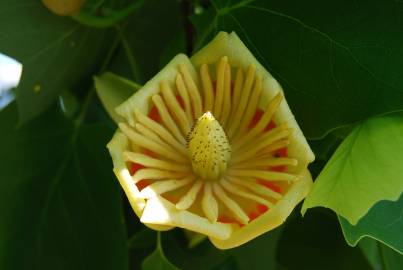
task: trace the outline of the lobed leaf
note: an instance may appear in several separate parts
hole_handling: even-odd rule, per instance
[[[364,122],[353,130],[338,148],[316,180],[312,190],[305,200],[302,209],[303,214],[308,208],[321,206],[330,208],[354,225],[364,216],[375,203],[381,200],[397,200],[403,191],[403,154],[403,118],[401,114],[396,115],[374,118]]]
[[[370,237],[379,241],[390,247],[403,255],[403,196],[401,196],[399,200],[395,202],[389,201],[381,201],[375,204],[363,218],[354,226],[349,223],[344,217],[338,217],[346,240],[351,246],[356,246],[361,239]]]
[[[266,1],[262,0],[252,1],[248,0],[238,1],[213,0],[214,12],[208,11],[196,16],[192,20],[198,33],[198,46],[203,45],[211,34],[220,30],[235,31],[247,45],[258,59],[283,86],[287,100],[301,127],[308,138],[320,138],[335,128],[360,121],[371,116],[403,110],[403,83],[401,69],[403,58],[401,47],[403,40],[403,2],[390,0],[324,1],[316,0],[300,1],[282,0]]]

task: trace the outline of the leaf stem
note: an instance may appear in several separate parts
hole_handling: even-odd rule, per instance
[[[135,58],[131,49],[128,41],[124,34],[122,27],[118,24],[114,26],[118,34],[123,46],[127,56],[130,67],[131,68],[134,81],[139,82],[139,77],[140,71],[138,66],[135,60]]]
[[[81,12],[77,14],[69,17],[77,22],[81,24],[89,27],[100,28],[108,28],[113,26],[127,17],[132,13],[142,6],[145,0],[139,0],[124,9],[115,12],[111,15],[106,17],[102,17],[94,16],[85,12]]]

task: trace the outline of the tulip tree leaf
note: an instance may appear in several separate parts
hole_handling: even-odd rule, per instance
[[[204,32],[199,31],[199,38],[208,42],[209,31],[214,32],[222,30],[236,32],[256,57],[282,85],[289,104],[304,132],[310,138],[318,138],[337,127],[363,120],[374,115],[403,110],[403,84],[401,66],[403,55],[401,48],[403,41],[403,2],[390,0],[324,1],[317,0],[301,1],[284,0],[264,1],[238,1],[216,0],[212,2],[216,13],[209,18],[210,24]],[[200,19],[192,19],[194,23],[207,21]],[[201,16],[209,16],[210,12],[204,12]]]
[[[157,246],[153,253],[147,257],[144,261],[142,265],[142,270],[180,270],[170,262],[168,260],[165,256],[164,253],[163,249],[162,249],[160,232],[158,232],[157,241]]]
[[[339,217],[340,223],[343,230],[343,233],[346,240],[350,245],[355,246],[364,237],[370,237],[380,241],[399,252],[403,255],[403,196],[401,196],[399,200],[395,202],[387,201],[381,201],[374,205],[366,215],[354,226],[349,223],[346,219]]]
[[[80,125],[69,120],[56,108],[50,110],[41,116],[16,130],[17,114],[16,104],[12,104],[0,112],[0,122],[2,126],[0,133],[0,156],[2,164],[0,174],[0,269],[63,269],[128,269],[128,252],[126,244],[126,235],[121,208],[121,195],[119,186],[112,173],[110,161],[105,146],[113,132],[102,125]]]
[[[109,72],[94,77],[96,91],[104,107],[110,116],[116,123],[123,122],[123,118],[115,112],[115,108],[137,91],[141,86],[136,84],[131,81]]]
[[[20,118],[20,122],[25,122],[40,114],[52,104],[60,92],[66,89],[71,89],[83,82],[90,83],[89,78],[97,69],[111,43],[109,32],[105,30],[91,29],[79,25],[68,18],[57,16],[45,8],[40,0],[1,0],[0,5],[0,23],[3,27],[0,33],[0,52],[18,60],[23,66],[22,76],[17,91],[17,100]]]
[[[354,225],[362,218],[375,203],[381,200],[397,200],[403,191],[403,118],[401,114],[375,118],[366,121],[354,129],[338,148],[316,180],[312,190],[305,200],[302,209],[303,214],[308,208],[321,206],[330,208]]]

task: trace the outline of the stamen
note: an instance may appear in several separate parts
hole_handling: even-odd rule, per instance
[[[222,114],[220,120],[221,124],[225,127],[227,123],[231,108],[231,71],[230,66],[227,62],[225,69],[224,78],[224,98],[223,103]]]
[[[233,169],[232,168],[227,171],[229,176],[232,176],[240,178],[241,177],[251,177],[265,180],[276,181],[291,181],[293,182],[298,180],[298,176],[292,174],[281,172],[270,171],[260,170],[253,170]]]
[[[270,122],[274,114],[281,102],[283,98],[283,96],[281,92],[279,92],[269,103],[266,109],[266,110],[258,122],[246,135],[239,137],[238,136],[238,140],[234,140],[234,144],[237,144],[237,147],[240,147],[249,142],[262,132]]]
[[[192,206],[196,199],[197,195],[201,189],[203,185],[203,183],[201,180],[197,180],[189,190],[179,201],[176,205],[176,208],[180,210],[184,210],[187,209]]]
[[[268,197],[278,200],[282,198],[282,195],[272,190],[267,188],[263,188],[262,185],[256,183],[254,179],[249,178],[241,179],[235,178],[237,177],[226,176],[226,180],[227,179],[234,184],[236,184],[244,187],[252,191],[257,194]]]
[[[190,102],[189,94],[187,90],[182,77],[181,74],[178,74],[176,78],[176,83],[177,89],[184,103],[186,115],[187,115],[189,122],[193,124],[193,117],[192,110]]]
[[[239,119],[241,119],[244,113],[247,104],[249,99],[250,93],[252,89],[253,83],[255,79],[255,69],[256,69],[254,65],[250,65],[248,69],[248,70],[242,92],[242,98],[240,98],[239,106],[238,106],[236,111],[233,117],[233,120],[230,125],[227,133],[229,138],[232,138],[239,127],[240,121]]]
[[[144,168],[146,169],[141,169],[136,172],[132,177],[133,181],[136,183],[140,181],[145,179],[147,180],[151,180],[170,179],[181,178],[189,174],[185,172],[171,171],[162,170],[150,168]]]
[[[231,126],[233,121],[239,121],[237,120],[239,119],[235,120],[234,116],[239,105],[242,93],[241,92],[244,81],[244,76],[243,71],[241,67],[238,67],[234,87],[232,104],[230,120],[229,119],[228,127],[230,127]]]
[[[270,154],[268,155],[272,155],[272,153],[283,148],[287,147],[290,143],[290,141],[288,140],[281,140],[275,143],[274,143],[261,151],[257,153],[257,156],[264,156]]]
[[[268,147],[280,140],[286,138],[290,135],[290,130],[284,130],[284,126],[279,126],[274,129],[268,132],[260,138],[257,142],[250,146],[248,145],[244,146],[241,150],[234,147],[234,153],[235,153],[234,157],[231,161],[232,164],[235,164],[243,160],[248,160],[254,157],[259,151],[264,150],[266,151]]]
[[[200,69],[200,75],[203,87],[204,99],[204,111],[213,111],[214,101],[214,93],[213,86],[210,75],[209,69],[207,64],[203,64]]]
[[[231,193],[254,201],[264,205],[268,206],[269,208],[274,206],[274,204],[269,201],[262,198],[256,195],[252,194],[246,190],[233,184],[229,182],[225,179],[221,179],[221,181],[219,182],[223,187],[226,190]]]
[[[129,161],[138,164],[140,164],[146,167],[154,168],[158,169],[175,171],[182,172],[186,172],[190,173],[192,168],[188,165],[175,163],[150,157],[144,154],[126,151],[123,153],[126,161]]]
[[[171,131],[175,138],[179,141],[185,144],[185,140],[179,129],[177,125],[170,115],[167,108],[166,108],[165,104],[160,95],[153,95],[152,99],[154,103],[157,108],[162,120],[167,128]]]
[[[190,125],[188,121],[187,117],[173,93],[167,81],[162,81],[161,84],[161,91],[167,106],[179,125],[181,129],[182,133],[186,135],[190,129]]]
[[[223,108],[224,88],[224,83],[225,69],[227,64],[228,58],[225,56],[220,59],[220,60],[217,66],[216,85],[215,101],[214,105],[214,109],[213,113],[217,119],[220,119],[221,113]]]
[[[179,67],[180,71],[182,75],[187,89],[188,89],[194,112],[194,119],[196,119],[202,115],[202,104],[201,100],[200,93],[188,70],[186,66],[184,64],[180,64]]]
[[[189,161],[188,159],[182,156],[177,154],[176,151],[169,146],[165,144],[164,145],[157,143],[146,137],[140,134],[139,134],[131,128],[126,124],[125,123],[121,123],[120,122],[119,127],[128,138],[138,146],[144,148],[148,149],[152,151],[169,159],[182,163],[188,163]]]
[[[246,110],[242,119],[240,122],[240,124],[236,138],[237,137],[244,136],[244,131],[246,130],[250,123],[257,108],[259,102],[260,96],[262,89],[262,79],[258,77],[255,80],[255,84],[251,95],[247,105]]]
[[[134,126],[137,131],[141,134],[155,142],[159,144],[164,144],[164,142],[160,139],[158,135],[157,135],[149,129],[143,125],[138,123],[137,122]]]
[[[187,154],[187,150],[186,150],[185,146],[175,139],[172,135],[166,128],[150,118],[144,115],[137,110],[135,110],[135,114],[136,118],[139,122],[153,131],[162,139],[171,146],[175,148],[177,150],[184,154]]]
[[[201,202],[202,209],[208,219],[212,222],[216,222],[218,217],[218,204],[214,196],[213,196],[211,183],[207,182],[206,182],[204,186],[204,195]]]
[[[189,184],[193,181],[193,178],[183,178],[185,179],[175,180],[168,180],[156,182],[148,186],[141,190],[139,197],[142,198],[148,199],[164,193],[178,189],[185,186]]]
[[[247,215],[237,203],[229,197],[226,193],[217,183],[213,183],[213,187],[214,193],[223,203],[234,215],[235,218],[242,224],[246,224],[249,222],[249,218]]]
[[[245,160],[239,163],[233,165],[232,168],[240,169],[244,168],[265,167],[286,166],[295,166],[298,164],[298,160],[293,158],[282,158],[284,157],[278,158],[269,157],[265,158],[248,160]]]

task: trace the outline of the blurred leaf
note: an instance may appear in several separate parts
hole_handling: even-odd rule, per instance
[[[295,270],[305,269],[314,270],[369,270],[370,266],[360,250],[360,249],[350,247],[345,243],[336,218],[332,213],[324,209],[312,209],[304,218],[292,219],[287,221],[281,235],[277,249],[277,258],[282,269]]]
[[[168,261],[164,254],[161,244],[161,241],[160,232],[158,232],[157,242],[157,246],[154,252],[149,256],[145,259],[142,265],[142,270],[179,270],[179,268],[178,268]]]
[[[123,118],[115,112],[115,108],[132,95],[141,87],[133,82],[112,73],[108,72],[98,76],[94,77],[96,91],[104,107],[110,116],[116,123],[123,122]]]
[[[277,264],[276,257],[278,242],[283,230],[283,226],[276,229],[268,232],[236,248],[228,250],[228,252],[234,259],[237,265],[236,269],[243,270],[257,270],[264,269],[266,270],[277,269]]]
[[[381,201],[374,205],[364,217],[354,226],[349,223],[346,219],[339,217],[340,223],[346,240],[350,245],[355,246],[364,237],[370,237],[380,241],[399,252],[403,255],[403,195],[401,195],[399,200],[395,202],[387,201]]]
[[[106,128],[102,125],[82,125],[68,121],[56,107],[37,119],[16,130],[17,114],[16,104],[12,104],[0,112],[0,122],[2,126],[0,133],[0,157],[2,161],[0,176],[0,269],[53,269],[127,269],[128,265],[125,227],[121,211],[121,195],[119,187],[112,173],[110,161],[105,146],[112,135],[112,130]]]
[[[220,30],[235,31],[258,59],[284,87],[287,100],[304,132],[310,138],[320,138],[334,128],[359,121],[374,115],[403,110],[403,85],[401,64],[403,60],[401,45],[403,41],[403,1],[393,1],[359,0],[352,2],[348,0],[332,1],[309,0],[305,1],[278,0],[268,1],[238,1],[216,0],[212,2],[217,12],[211,17],[206,11],[199,16],[208,18],[193,20],[197,29],[208,29],[207,33],[200,33],[198,44],[208,41],[205,37]],[[200,21],[209,22],[209,26],[197,27]]]
[[[154,246],[157,240],[157,232],[148,228],[145,228],[137,232],[130,238],[128,242],[128,246],[132,249],[144,249],[149,248]]]
[[[85,82],[90,83],[90,77],[97,69],[110,44],[111,37],[107,31],[86,28],[79,25],[68,18],[56,16],[45,8],[39,0],[1,0],[0,5],[1,14],[0,23],[3,27],[0,33],[0,51],[14,58],[23,64],[23,73],[17,91],[17,99],[20,121],[23,123],[35,117],[47,109],[54,101],[60,92],[66,89],[73,89],[79,84]]]
[[[188,248],[188,240],[183,230],[181,229],[176,229],[162,234],[162,244],[166,257],[174,264],[182,270],[208,270],[213,269],[218,270],[222,266],[227,265],[227,260],[231,257],[227,250],[220,250],[213,246],[208,239],[191,248]],[[232,263],[229,265],[233,265],[233,261]]]
[[[214,247],[208,239],[191,248],[188,248],[188,240],[185,234],[178,229],[172,232],[167,232],[163,234],[163,246],[167,258],[181,269],[186,270],[222,270],[226,269],[241,270],[276,269],[276,262],[275,258],[277,249],[277,242],[282,232],[282,228],[278,228],[254,239],[247,243],[235,248],[227,250],[221,250]]]
[[[312,190],[305,200],[302,209],[303,214],[308,208],[322,206],[330,208],[354,225],[364,216],[375,203],[381,200],[397,200],[403,190],[403,119],[401,114],[396,115],[374,118],[367,121],[355,128],[353,132],[343,141],[316,180]]]
[[[166,62],[183,50],[185,41],[184,41],[183,28],[182,22],[183,18],[181,11],[180,1],[172,0],[159,1],[157,0],[149,0],[129,19],[128,23],[121,26],[121,35],[123,47],[119,49],[119,53],[115,58],[110,67],[112,71],[120,75],[131,79],[140,84],[144,83],[157,73]]]
[[[364,254],[367,258],[371,265],[373,269],[378,270],[399,270],[403,269],[403,256],[392,249],[380,243],[373,239],[367,238],[361,240],[359,245]]]

